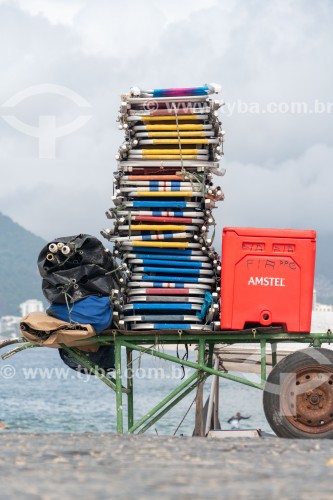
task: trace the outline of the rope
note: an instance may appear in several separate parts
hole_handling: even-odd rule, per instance
[[[148,349],[152,349],[154,346],[154,344],[153,344],[149,346],[143,351],[140,351],[140,353],[137,357],[132,359],[131,363],[129,363],[129,366],[133,366],[133,363],[138,360],[139,360],[138,364],[138,368],[142,367],[141,366],[141,362],[142,354],[146,354],[144,353],[147,352]]]
[[[71,301],[73,299],[67,292],[67,290],[68,290],[70,285],[68,285],[66,290],[64,289],[63,291],[65,298],[67,309],[68,310],[69,322],[71,324],[80,324],[72,319],[71,314],[73,310],[74,306],[74,301],[71,307],[70,306],[68,301],[68,297]]]
[[[193,181],[193,177],[201,186],[201,190],[203,194],[205,194],[205,190],[206,172],[203,174],[203,176],[205,180],[203,183],[201,179],[201,178],[193,173],[186,171],[183,164],[181,141],[179,125],[178,116],[178,111],[176,106],[175,103],[172,103],[172,106],[175,111],[175,115],[177,131],[177,136],[179,149],[180,153],[181,169],[181,175],[183,176],[184,180],[187,178],[190,180],[191,184],[192,190],[194,190]]]
[[[175,436],[181,426],[186,418],[193,405],[196,400],[196,395],[189,407],[179,424],[174,432],[173,436]]]
[[[177,358],[179,359],[186,360],[187,362],[188,358],[188,344],[185,344],[185,352],[182,358],[180,358],[179,353],[179,345],[177,342],[177,349],[176,354],[177,352]],[[183,376],[182,374],[181,381],[185,376],[185,370],[183,365],[181,365]]]
[[[180,154],[181,167],[181,171],[182,175],[186,175],[186,171],[183,164],[183,158],[182,153],[181,140],[179,127],[178,116],[178,111],[176,106],[174,102],[173,101],[172,106],[175,111],[176,124],[177,128],[178,143]]]
[[[124,262],[121,262],[118,267],[112,270],[105,273],[105,276],[108,275],[112,274],[118,271],[119,270],[121,270],[126,269],[125,264]]]

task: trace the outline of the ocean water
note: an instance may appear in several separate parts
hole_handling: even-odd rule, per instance
[[[76,373],[63,364],[56,349],[37,348],[21,352],[4,361],[0,359],[0,391],[1,397],[0,420],[5,423],[7,432],[15,431],[26,432],[116,432],[115,393],[96,377]],[[179,366],[147,355],[139,357],[139,353],[134,353],[135,360],[133,364],[134,380],[135,421],[143,416],[171,391],[181,383],[182,372]],[[244,385],[221,379],[220,384],[220,420],[223,429],[229,429],[228,419],[238,411],[251,419],[241,421],[241,428],[259,428],[270,433],[270,429],[263,412],[261,391]],[[191,407],[177,434],[193,435],[195,406],[193,402],[196,392],[192,392],[181,402],[153,426],[148,432],[160,435],[173,435],[188,409]],[[208,395],[210,388],[209,378],[205,385],[205,399]],[[193,350],[189,352],[189,359],[195,360],[196,354]],[[124,395],[124,413],[126,418],[126,395]],[[193,371],[186,368],[186,377]],[[163,350],[175,355],[175,350]],[[253,375],[244,375],[253,379]],[[184,352],[180,348],[180,356]]]

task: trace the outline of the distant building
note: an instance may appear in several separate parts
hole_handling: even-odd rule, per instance
[[[20,304],[20,306],[22,317],[24,317],[28,314],[35,312],[43,312],[44,308],[43,304],[40,300],[34,299],[30,299]]]
[[[311,332],[318,333],[326,333],[329,329],[333,332],[333,311],[323,311],[317,310],[312,312]]]
[[[312,318],[311,327],[311,332],[318,333],[325,333],[329,329],[333,330],[333,305],[317,303],[316,292],[314,289],[313,296]]]
[[[21,320],[21,317],[15,316],[4,316],[0,318],[0,336],[3,337],[8,338],[20,336],[19,324]]]
[[[22,317],[16,316],[6,316],[0,317],[0,336],[4,338],[8,338],[20,336],[20,332],[19,325],[23,317],[30,313],[35,312],[43,312],[44,308],[43,304],[40,300],[34,299],[30,299],[19,305],[21,311]]]
[[[316,308],[312,310],[315,310],[313,311],[328,312],[333,312],[333,306],[331,305],[317,303]]]

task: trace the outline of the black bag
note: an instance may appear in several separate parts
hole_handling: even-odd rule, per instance
[[[48,300],[53,303],[65,304],[67,302],[72,303],[82,299],[90,295],[105,296],[110,296],[114,287],[114,283],[112,271],[114,270],[114,262],[111,254],[96,237],[85,234],[81,234],[76,236],[62,237],[54,240],[43,247],[38,257],[38,266],[40,274],[43,278],[42,285],[43,293]],[[59,248],[56,247],[60,244]]]
[[[114,352],[114,346],[113,345],[109,346],[100,346],[97,352],[82,353],[88,357],[93,365],[98,365],[96,369],[100,368],[104,372],[108,372],[114,370],[115,361]],[[93,375],[93,373],[88,369],[80,364],[80,363],[60,347],[59,352],[60,356],[63,362],[72,369],[81,373]]]

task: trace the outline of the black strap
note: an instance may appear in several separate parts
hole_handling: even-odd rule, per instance
[[[188,348],[188,344],[185,344],[185,352],[182,358],[180,358],[179,353],[179,343],[177,343],[177,358],[180,359],[187,361],[188,359],[188,352],[189,354]],[[183,365],[181,365],[182,370],[183,374],[181,378],[182,381],[185,376],[185,369]]]

